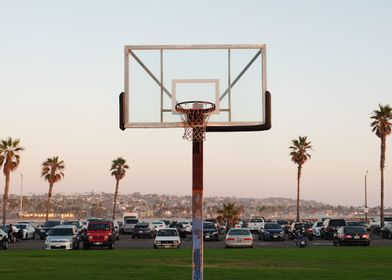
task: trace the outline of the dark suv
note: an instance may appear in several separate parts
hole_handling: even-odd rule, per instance
[[[40,239],[42,240],[46,239],[50,230],[55,226],[57,226],[61,224],[61,221],[59,220],[47,220],[41,227],[39,233]]]
[[[339,228],[343,226],[347,226],[347,222],[343,219],[336,219],[328,218],[326,219],[325,219],[323,224],[321,228],[320,227],[320,232],[321,238],[328,239],[332,239]]]
[[[219,241],[219,233],[218,229],[213,222],[204,222],[203,225],[203,239],[206,240],[210,240]]]

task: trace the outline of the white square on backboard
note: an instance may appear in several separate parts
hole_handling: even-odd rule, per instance
[[[214,105],[215,103],[215,110],[211,113],[215,114],[218,114],[220,110],[220,105],[219,107],[220,101],[220,92],[219,79],[173,79],[172,82],[172,111],[173,113],[177,113],[175,109],[175,107],[177,103],[176,90],[177,84],[200,84],[204,83],[209,84],[215,84],[215,100]],[[197,101],[204,101],[202,100],[194,100]]]

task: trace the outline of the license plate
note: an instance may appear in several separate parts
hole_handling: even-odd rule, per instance
[[[360,237],[358,236],[354,236],[354,239],[360,239]]]
[[[100,242],[94,242],[95,245],[102,245],[104,243]]]
[[[143,231],[139,231],[139,233],[143,233]]]
[[[242,242],[242,239],[241,238],[237,238],[236,241],[238,242]]]
[[[204,237],[207,239],[208,239],[211,237],[209,236]]]
[[[165,245],[164,248],[170,248],[172,246],[168,245]]]

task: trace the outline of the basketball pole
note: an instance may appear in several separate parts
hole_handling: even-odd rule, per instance
[[[193,280],[203,280],[203,246],[204,248],[203,239],[203,171],[203,141],[193,140],[193,144],[192,173],[192,226],[193,260]],[[199,128],[193,128],[194,130]]]

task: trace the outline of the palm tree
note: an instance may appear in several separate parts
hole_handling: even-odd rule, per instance
[[[21,140],[17,139],[12,139],[10,136],[8,139],[0,141],[0,169],[3,165],[3,172],[5,176],[5,186],[3,198],[3,216],[2,223],[6,225],[7,207],[9,193],[10,177],[10,173],[16,170],[20,163],[20,157],[19,153],[25,149],[19,145]]]
[[[307,136],[303,136],[302,138],[300,135],[298,139],[293,139],[291,142],[292,146],[288,148],[291,149],[290,155],[293,162],[298,165],[297,176],[297,208],[296,221],[299,222],[300,220],[299,208],[300,196],[300,183],[302,167],[305,162],[309,159],[311,158],[311,156],[308,152],[308,150],[312,149],[311,142],[307,140]]]
[[[59,161],[59,160],[58,156],[53,156],[52,158],[48,158],[42,163],[41,168],[42,166],[41,177],[43,177],[49,184],[49,188],[47,201],[46,208],[46,221],[48,220],[49,212],[50,201],[54,184],[60,181],[64,176],[63,169],[64,171],[65,167],[64,161]]]
[[[223,208],[218,210],[217,213],[220,214],[223,219],[226,220],[228,226],[231,227],[237,222],[242,211],[242,208],[235,205],[237,204],[233,203],[230,203],[230,202],[226,204],[224,202],[223,207]]]
[[[392,108],[388,104],[383,106],[379,103],[379,110],[374,110],[372,115],[370,117],[372,121],[370,125],[371,125],[372,131],[380,138],[381,142],[380,166],[381,178],[381,192],[380,213],[380,218],[381,228],[384,224],[384,172],[385,164],[386,142],[386,137],[391,134],[392,126]]]
[[[112,164],[110,169],[112,177],[113,176],[115,176],[116,181],[116,185],[114,197],[113,206],[113,221],[115,218],[116,204],[118,193],[119,184],[120,180],[124,178],[126,173],[126,170],[130,167],[126,164],[126,160],[121,157],[118,157],[118,158],[112,161]]]

